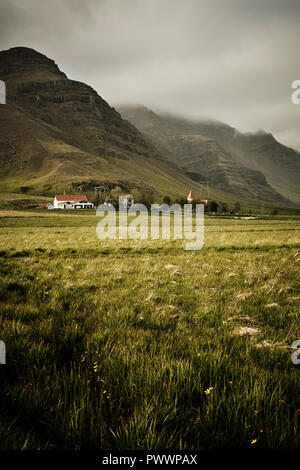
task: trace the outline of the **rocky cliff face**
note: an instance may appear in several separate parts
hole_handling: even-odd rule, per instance
[[[25,184],[34,191],[44,192],[61,187],[72,187],[81,181],[106,182],[111,185],[119,185],[124,188],[145,187],[160,192],[160,184],[175,187],[178,192],[183,183],[174,182],[175,172],[157,153],[134,126],[121,118],[120,114],[98,95],[96,91],[86,84],[71,80],[58,68],[54,61],[31,49],[19,47],[0,52],[0,79],[6,81],[7,93],[7,105],[0,107],[0,117],[2,132],[0,142],[1,176],[3,188],[14,190]],[[154,178],[155,173],[160,176]]]
[[[160,117],[145,108],[122,109],[122,116],[88,85],[69,79],[51,59],[33,49],[18,47],[0,52],[0,79],[6,81],[7,93],[7,105],[0,105],[0,190],[17,191],[24,187],[30,192],[47,195],[63,189],[71,191],[75,188],[87,188],[104,182],[109,187],[119,186],[125,190],[136,188],[147,188],[160,195],[183,196],[191,189],[198,195],[204,195],[200,183],[203,178],[209,181],[211,187],[210,196],[219,200],[232,201],[232,195],[284,206],[291,204],[284,197],[285,179],[278,182],[277,191],[270,185],[271,163],[268,176],[261,168],[261,155],[266,161],[266,155],[275,152],[275,160],[283,166],[282,151],[271,142],[250,140],[244,136],[237,138],[237,132],[226,124],[196,123],[164,116]],[[286,153],[286,168],[290,166],[290,154]],[[293,164],[286,172],[285,178],[294,170]]]
[[[132,122],[143,134],[162,148],[166,149],[170,158],[183,168],[186,174],[197,181],[207,180],[212,187],[253,200],[259,200],[274,204],[293,207],[300,204],[300,194],[293,182],[300,177],[300,156],[296,152],[281,145],[269,134],[242,134],[235,129],[223,123],[215,122],[194,122],[184,119],[167,115],[157,115],[143,106],[127,107],[119,107],[121,115]]]
[[[284,196],[299,206],[300,204],[300,187],[299,183],[300,177],[300,154],[292,149],[281,144],[270,134],[261,132],[256,134],[252,133],[247,134],[237,133],[233,139],[227,143],[227,147],[234,159],[246,167],[253,168],[261,172],[263,172],[269,184]]]
[[[10,81],[19,81],[20,79],[24,81],[28,80],[38,73],[39,76],[39,80],[46,80],[52,78],[66,78],[65,74],[61,72],[55,62],[44,55],[32,49],[24,47],[16,47],[11,49],[0,52],[0,73],[3,78]]]
[[[103,152],[101,145],[105,140],[113,142],[112,136],[129,143],[126,148],[130,151],[130,143],[145,147],[144,140],[138,131],[129,123],[122,120],[119,113],[108,105],[92,88],[85,84],[68,79],[64,73],[60,71],[54,61],[37,52],[27,48],[14,48],[8,51],[0,52],[0,78],[6,82],[7,90],[7,103],[20,106],[34,116],[48,123],[75,134],[90,147],[97,151],[97,143]]]

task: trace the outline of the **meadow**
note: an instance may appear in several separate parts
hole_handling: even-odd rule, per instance
[[[0,449],[73,449],[167,449],[180,450],[251,449],[296,449],[300,443],[300,368],[291,362],[291,343],[300,338],[299,306],[300,217],[255,218],[249,220],[205,217],[205,245],[200,251],[184,251],[182,241],[98,240],[95,232],[97,220],[94,214],[62,214],[0,210],[0,339],[6,342],[8,364],[0,366]]]

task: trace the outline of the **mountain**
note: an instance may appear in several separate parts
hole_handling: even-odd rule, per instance
[[[296,166],[300,155],[274,141],[267,135],[260,137],[240,134],[225,124],[215,123],[197,123],[168,116],[159,116],[144,107],[121,109],[122,115],[112,107],[91,87],[83,83],[69,79],[50,58],[32,49],[22,46],[0,52],[0,79],[5,81],[7,92],[7,104],[0,106],[0,191],[8,193],[23,193],[49,196],[60,192],[91,191],[95,185],[104,184],[110,188],[118,186],[127,192],[137,189],[150,189],[157,198],[167,194],[173,198],[186,196],[191,188],[197,197],[208,198],[230,203],[239,201],[249,207],[261,203],[285,207],[292,206],[297,202]],[[281,170],[274,175],[271,168],[274,163]],[[209,181],[209,195],[203,182]],[[289,177],[293,183],[288,185]]]
[[[264,174],[269,184],[278,192],[299,206],[300,204],[300,153],[281,144],[271,134],[263,132],[242,134],[237,132],[229,142],[223,144],[226,149],[230,152],[235,161],[247,167],[250,167]]]
[[[196,122],[166,114],[158,115],[144,106],[121,106],[117,108],[122,116],[134,124],[157,149],[162,149],[168,154],[168,158],[183,168],[185,174],[196,181],[208,181],[211,186],[244,198],[263,201],[272,204],[291,207],[300,206],[300,190],[299,186],[300,172],[300,154],[280,144],[273,136],[262,131],[254,134],[244,134],[226,124],[215,121],[200,121]]]
[[[32,49],[20,47],[0,52],[0,79],[6,82],[7,96],[7,105],[0,105],[0,190],[10,192],[26,192],[30,194],[50,195],[64,189],[68,192],[81,190],[86,191],[96,185],[105,183],[110,188],[118,186],[127,191],[136,188],[148,189],[159,195],[169,194],[173,197],[186,194],[190,188],[197,192],[200,187],[179,169],[177,165],[171,162],[156,150],[132,124],[122,119],[119,113],[98,95],[96,91],[86,84],[71,80],[60,70],[53,60]],[[222,196],[222,192],[215,195]]]

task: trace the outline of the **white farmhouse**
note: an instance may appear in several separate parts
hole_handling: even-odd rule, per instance
[[[83,194],[77,195],[74,194],[70,195],[55,195],[53,205],[55,209],[93,209],[94,207],[93,203],[88,202],[86,195],[81,195]]]

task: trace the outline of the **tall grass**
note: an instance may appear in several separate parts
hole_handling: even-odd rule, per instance
[[[300,394],[299,369],[292,364],[290,346],[293,340],[300,338],[298,269],[300,254],[297,221],[242,221],[208,220],[205,247],[197,252],[183,251],[182,242],[152,241],[100,241],[95,237],[95,218],[72,219],[73,228],[63,219],[52,216],[48,221],[24,218],[5,219],[1,230],[0,301],[0,337],[7,345],[7,366],[0,366],[0,449],[242,449],[255,447],[266,449],[295,449],[300,443],[299,422]],[[252,328],[252,334],[243,334],[243,328]]]

